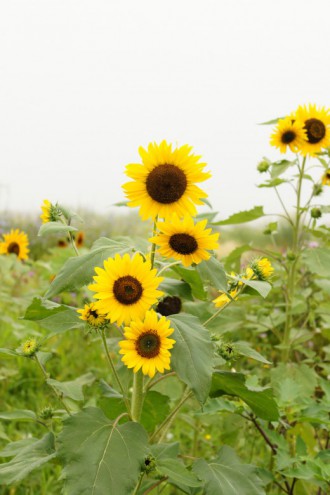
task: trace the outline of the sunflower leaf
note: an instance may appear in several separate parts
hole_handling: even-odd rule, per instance
[[[67,232],[72,232],[77,231],[79,230],[75,227],[66,225],[60,222],[49,222],[42,224],[38,232],[38,236],[44,236],[49,234],[53,234]]]
[[[210,389],[212,376],[213,346],[211,341],[209,332],[204,328],[196,317],[186,314],[181,314],[169,317],[174,329],[173,337],[176,342],[171,352],[171,366],[181,380],[191,388],[200,402],[204,403],[207,398]]]
[[[100,495],[107,494],[126,495],[133,492],[139,477],[140,471],[147,453],[147,436],[145,431],[139,423],[127,422],[120,425],[107,419],[99,408],[87,408],[65,420],[64,428],[58,437],[59,447],[59,455],[64,464],[63,477],[65,481],[65,487],[67,495]]]
[[[123,254],[132,250],[131,245],[108,240],[109,241],[106,246],[101,246],[84,255],[68,259],[56,277],[53,281],[45,295],[45,298],[50,298],[64,291],[75,290],[91,282],[97,266],[101,267],[104,261],[110,257],[114,257],[117,254]]]
[[[213,223],[213,225],[228,225],[246,223],[252,221],[253,221],[264,216],[263,206],[256,206],[250,210],[243,211],[232,215],[227,219]]]

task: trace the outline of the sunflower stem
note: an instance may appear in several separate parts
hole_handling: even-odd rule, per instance
[[[131,411],[129,402],[126,396],[124,388],[121,382],[117,373],[113,362],[109,352],[106,340],[105,331],[103,328],[101,331],[101,336],[103,344],[106,354],[109,365],[122,394],[123,398],[129,417],[131,418]]]
[[[61,402],[67,413],[71,416],[71,413],[64,401],[61,394],[59,393],[55,387],[48,382],[48,380],[50,377],[46,370],[40,361],[36,353],[34,357],[34,358],[40,369],[44,377],[45,381],[50,387],[53,391],[59,402]]]
[[[135,372],[133,376],[133,388],[132,403],[131,416],[133,421],[138,422],[140,418],[142,409],[144,396],[143,391],[143,375],[140,370]]]
[[[156,245],[153,241],[151,251],[151,258],[150,256],[151,264],[151,269],[152,269],[154,265],[155,253],[156,249]],[[157,231],[157,224],[158,216],[156,216],[154,221],[153,230],[153,237],[156,235]]]
[[[180,261],[176,261],[169,264],[160,269],[157,275],[158,276],[160,276],[164,271],[169,269],[174,266],[182,263],[181,259]]]

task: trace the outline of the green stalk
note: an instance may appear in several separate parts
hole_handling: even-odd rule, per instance
[[[299,242],[300,228],[300,222],[302,213],[301,210],[301,199],[302,185],[306,161],[306,157],[304,157],[301,168],[299,168],[299,175],[297,189],[296,214],[293,229],[292,252],[295,258],[291,263],[289,270],[287,286],[286,318],[283,339],[282,343],[283,345],[282,359],[284,362],[289,358],[290,350],[290,334],[292,323],[292,305],[295,293],[296,271],[300,248]]]
[[[156,244],[154,243],[152,243],[151,254],[150,261],[151,259],[151,269],[153,268],[154,264],[155,254],[156,248]],[[157,231],[157,224],[158,216],[156,216],[154,221],[153,230],[153,237],[156,235]]]
[[[132,404],[131,415],[133,421],[138,422],[140,418],[142,409],[144,396],[143,391],[143,376],[142,371],[139,370],[138,372],[134,373],[133,378],[133,387]]]
[[[126,397],[125,391],[123,386],[116,371],[115,367],[109,352],[108,347],[106,342],[105,331],[103,328],[101,331],[101,336],[103,344],[106,354],[109,365],[122,394],[123,398],[129,417],[131,417],[131,413],[130,406],[128,399]]]

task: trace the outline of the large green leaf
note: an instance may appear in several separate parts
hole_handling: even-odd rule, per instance
[[[207,298],[207,294],[204,288],[203,282],[201,278],[199,273],[193,268],[186,268],[179,266],[174,266],[173,269],[184,281],[190,285],[193,296],[200,300],[204,300]]]
[[[284,183],[286,183],[289,181],[278,177],[277,177],[258,185],[259,188],[267,188],[276,187]]]
[[[78,229],[75,227],[62,224],[64,223],[58,222],[48,222],[40,226],[40,228],[38,234],[38,236],[42,236],[50,234],[69,232],[77,231]]]
[[[201,263],[197,265],[197,269],[204,283],[211,286],[223,291],[227,293],[227,279],[225,270],[222,263],[214,257],[212,257],[208,260],[201,261]]]
[[[36,421],[37,418],[35,412],[30,410],[15,410],[13,411],[6,411],[0,412],[0,419],[12,421]]]
[[[170,412],[169,397],[158,392],[151,390],[146,394],[143,406],[141,417],[141,423],[148,432],[152,432],[156,426],[162,422],[166,418]]]
[[[316,248],[312,249],[308,249],[304,251],[303,255],[303,259],[306,264],[311,271],[321,276],[326,277],[330,277],[330,249],[324,248]]]
[[[205,495],[265,495],[261,479],[257,476],[255,467],[247,464],[242,464],[240,460],[229,446],[223,446],[220,451],[218,457],[213,461],[208,463],[204,459],[200,459],[195,462],[193,466],[193,470],[205,484],[204,491]]]
[[[60,382],[56,380],[52,379],[47,379],[47,383],[58,390],[62,395],[63,397],[67,397],[73,400],[81,401],[84,400],[83,390],[83,386],[87,385],[91,385],[95,380],[95,378],[93,374],[89,372],[81,376],[74,380],[70,381]]]
[[[244,211],[231,215],[228,219],[220,221],[213,223],[215,225],[228,225],[246,223],[252,221],[253,221],[264,216],[263,206],[255,206],[253,209]]]
[[[106,418],[101,410],[97,408],[87,408],[66,420],[62,431],[59,436],[59,455],[64,464],[63,477],[65,481],[65,488],[67,495],[106,495],[110,494],[125,495],[132,493],[139,477],[140,471],[147,453],[147,436],[145,431],[139,423],[127,422],[121,425],[115,423]]]
[[[198,479],[195,473],[188,471],[184,464],[178,459],[170,458],[164,459],[166,458],[157,460],[157,470],[163,475],[168,476],[170,484],[171,483],[182,485],[190,487],[199,487],[202,483]]]
[[[98,266],[102,266],[104,261],[110,257],[114,257],[116,253],[121,254],[131,251],[131,246],[125,243],[121,243],[110,239],[106,239],[107,243],[100,245],[87,254],[68,259],[58,274],[53,281],[45,295],[46,298],[50,298],[64,291],[75,290],[92,281],[93,275],[95,275],[94,267]]]
[[[252,348],[250,346],[248,343],[241,341],[234,343],[235,351],[239,354],[255,360],[261,362],[265,364],[271,364],[271,362],[266,359],[258,352]]]
[[[30,321],[35,321],[43,327],[51,332],[47,337],[53,336],[71,329],[84,327],[84,322],[80,319],[76,309],[65,305],[62,305],[36,297],[35,297],[32,302],[28,307],[23,318]]]
[[[213,346],[211,341],[209,332],[204,328],[196,317],[184,313],[169,317],[175,331],[172,336],[176,342],[172,351],[171,366],[178,375],[180,379],[188,385],[194,392],[197,398],[201,403],[205,402],[210,389],[212,376]]]
[[[274,421],[278,420],[279,414],[276,402],[274,401],[272,390],[269,388],[259,391],[250,390],[245,384],[245,378],[243,374],[239,373],[234,373],[226,371],[216,371],[213,376],[210,397],[214,398],[223,395],[239,396],[252,410],[256,415],[263,419],[270,421]]]
[[[55,457],[56,455],[54,448],[54,437],[53,433],[48,433],[41,439],[22,447],[15,457],[8,462],[0,465],[0,480],[2,484],[10,485],[23,479],[33,470],[40,467]]]
[[[257,292],[259,294],[264,298],[266,298],[270,291],[272,287],[267,281],[252,280],[250,279],[238,277],[236,279],[242,281],[245,285],[253,289],[253,291]]]

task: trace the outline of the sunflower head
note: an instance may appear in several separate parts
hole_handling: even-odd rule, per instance
[[[161,374],[166,370],[170,369],[170,360],[171,356],[169,351],[175,343],[175,340],[168,338],[174,331],[170,326],[170,322],[163,315],[159,320],[155,311],[147,311],[144,320],[140,320],[132,321],[129,327],[125,327],[124,335],[126,339],[119,342],[120,349],[119,353],[123,355],[122,360],[128,368],[132,368],[135,373],[142,369],[142,373],[152,378],[158,370]]]
[[[85,236],[84,232],[80,231],[81,232],[78,232],[75,238],[75,242],[77,247],[82,247],[84,243]]]
[[[287,117],[279,120],[276,128],[271,136],[270,144],[280,149],[280,153],[285,153],[288,147],[293,153],[299,151],[302,147],[306,138],[306,132],[304,127],[304,123],[298,120],[291,117]]]
[[[91,303],[89,304],[85,304],[84,308],[83,309],[79,309],[76,311],[82,315],[79,318],[85,321],[91,326],[95,328],[97,327],[101,327],[106,323],[106,319],[104,314],[100,313],[96,308],[95,303]]]
[[[157,289],[163,278],[156,275],[156,269],[151,269],[151,265],[149,260],[144,261],[143,257],[139,253],[131,258],[127,252],[122,258],[118,253],[114,258],[110,258],[104,262],[104,268],[95,267],[95,270],[97,274],[94,278],[95,283],[89,286],[90,290],[95,292],[94,297],[99,300],[95,303],[95,308],[107,317],[112,322],[123,323],[127,324],[132,320],[143,318],[146,311],[154,304],[163,293]]]
[[[28,246],[29,244],[27,235],[23,232],[18,229],[12,230],[8,233],[3,235],[3,240],[0,244],[0,254],[15,254],[20,260],[24,260],[28,258],[28,253],[29,251]]]
[[[328,169],[328,171],[327,169],[322,177],[322,185],[330,186],[330,169]]]
[[[298,120],[303,123],[304,128],[306,135],[302,146],[299,151],[304,155],[309,155],[313,156],[324,148],[330,147],[330,110],[323,107],[318,109],[315,104],[307,106],[299,106],[292,118]]]
[[[246,274],[248,278],[253,278],[261,281],[265,281],[269,279],[273,275],[274,269],[270,262],[267,258],[260,258],[252,261],[246,269]]]
[[[139,148],[139,153],[143,164],[131,164],[127,166],[126,173],[133,181],[122,185],[129,201],[128,205],[132,207],[140,207],[140,214],[143,220],[159,217],[166,218],[173,213],[177,213],[181,217],[187,214],[196,215],[196,206],[204,203],[200,200],[208,196],[196,184],[209,178],[210,174],[203,171],[206,163],[199,163],[200,157],[191,153],[192,148],[187,145],[172,150],[172,145],[163,140],[159,145],[155,143],[149,144],[148,149]]]
[[[216,307],[220,308],[226,305],[231,301],[237,299],[238,293],[238,288],[234,288],[229,291],[230,298],[225,292],[221,291],[220,290],[219,295],[216,299],[212,300]]]
[[[168,220],[156,223],[159,230],[159,234],[148,240],[160,246],[158,252],[166,258],[173,258],[182,262],[184,266],[189,266],[193,263],[197,264],[204,260],[209,259],[211,255],[208,250],[218,249],[218,241],[219,233],[211,233],[211,229],[206,229],[207,220],[201,221],[195,224],[192,217],[185,217],[181,219],[174,213]]]
[[[164,316],[167,316],[180,313],[182,307],[182,303],[180,298],[176,296],[166,296],[163,300],[159,302],[156,308],[157,312]]]
[[[61,209],[57,204],[54,205],[48,200],[46,198],[41,206],[42,213],[40,216],[42,223],[45,223],[57,221],[62,214],[62,210]]]
[[[31,357],[35,355],[35,354],[38,350],[38,345],[36,339],[32,338],[30,339],[29,339],[22,344],[21,349],[22,354],[27,357]]]

